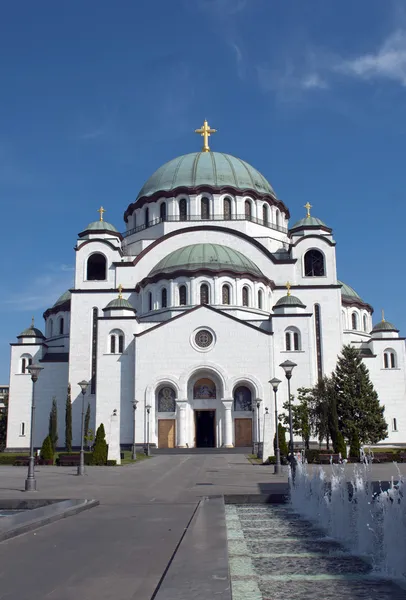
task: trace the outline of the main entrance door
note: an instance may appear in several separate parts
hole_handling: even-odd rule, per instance
[[[175,419],[158,419],[158,448],[175,448]]]
[[[204,448],[207,447],[216,447],[215,424],[215,418],[216,410],[194,410],[195,418],[195,437],[196,447]]]

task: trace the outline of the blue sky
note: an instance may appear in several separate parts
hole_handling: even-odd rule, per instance
[[[2,221],[0,383],[8,381],[10,344],[35,314],[37,325],[43,328],[42,312],[72,283],[76,235],[97,216],[96,209],[102,204],[107,210],[105,218],[124,231],[123,213],[149,175],[163,163],[180,154],[198,150],[202,141],[192,132],[206,119],[219,131],[212,139],[212,148],[246,159],[266,176],[291,211],[292,222],[304,215],[303,205],[310,200],[314,213],[335,230],[339,276],[375,307],[375,321],[380,319],[380,308],[406,335],[404,253],[406,171],[405,166],[406,102],[406,4],[400,0],[170,0],[128,1],[84,0],[2,3],[0,21],[0,201]]]

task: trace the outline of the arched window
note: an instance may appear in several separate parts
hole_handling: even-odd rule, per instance
[[[227,284],[226,284],[222,286],[222,304],[225,305],[229,305],[230,303],[230,295],[231,297],[230,290],[230,286]]]
[[[87,280],[94,281],[99,281],[106,280],[106,271],[107,263],[106,258],[103,254],[99,253],[95,253],[90,255],[87,262]]]
[[[250,201],[248,200],[246,200],[244,204],[245,212],[245,217],[247,220],[251,220],[252,216],[252,206]]]
[[[172,388],[168,387],[164,387],[159,390],[158,395],[158,412],[176,412],[176,396],[175,392]]]
[[[133,214],[133,228],[135,229],[137,226],[137,217],[135,211]]]
[[[179,301],[180,305],[187,305],[187,290],[186,285],[181,285],[179,288]]]
[[[202,284],[200,287],[200,304],[208,304],[209,302],[209,286],[206,284]]]
[[[150,291],[148,294],[148,310],[151,311],[152,311],[152,294]]]
[[[251,391],[248,387],[244,386],[238,386],[234,391],[234,411],[252,411],[252,396]]]
[[[295,327],[289,327],[285,332],[285,347],[286,351],[301,351],[301,338],[299,330]]]
[[[109,348],[111,354],[117,354],[115,353],[122,354],[124,351],[124,335],[122,331],[118,329],[111,331],[109,336],[110,340]]]
[[[265,226],[269,226],[269,212],[268,205],[264,203],[262,211],[263,215],[263,223]]]
[[[224,220],[230,220],[232,216],[231,201],[231,199],[229,198],[224,198],[223,203]]]
[[[247,286],[244,286],[242,290],[242,305],[245,306],[249,306],[249,290]]]
[[[145,228],[148,228],[149,226],[149,210],[148,206],[145,210],[144,217],[144,222]]]
[[[358,316],[354,311],[351,316],[352,331],[353,330],[358,330]]]
[[[165,288],[163,288],[161,292],[161,307],[163,308],[167,307],[167,289]]]
[[[263,308],[263,292],[262,290],[258,290],[258,308],[262,310]]]
[[[209,198],[205,197],[201,198],[201,219],[205,220],[210,219],[210,202]]]
[[[62,316],[59,320],[59,333],[61,336],[64,332],[64,319]]]
[[[51,319],[49,319],[49,337],[52,337],[53,335],[53,320]]]
[[[183,198],[179,200],[179,209],[180,221],[186,221],[187,219],[187,202],[185,198]]]
[[[25,436],[25,422],[21,422],[20,427],[20,435],[21,437]]]
[[[23,374],[27,374],[30,372],[26,369],[32,364],[32,358],[30,355],[26,354],[21,357],[21,373]]]
[[[310,249],[312,250],[307,251],[304,258],[304,268],[306,277],[317,277],[324,276],[325,272],[324,255],[320,251],[315,249]]]
[[[363,328],[364,332],[367,332],[368,329],[367,324],[367,317],[364,313],[363,318]]]
[[[398,431],[397,426],[397,420],[398,419],[394,418],[392,420],[392,431],[396,432]]]
[[[167,209],[166,204],[165,202],[162,202],[160,206],[160,217],[161,221],[166,221],[166,216],[167,214],[166,207]]]
[[[277,229],[280,227],[280,213],[278,209],[276,209],[275,214],[276,225]]]
[[[384,352],[384,368],[387,369],[395,369],[397,366],[397,359],[395,351],[392,349],[386,349]]]

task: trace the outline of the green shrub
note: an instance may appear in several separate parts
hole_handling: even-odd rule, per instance
[[[117,466],[117,461],[112,459],[108,460],[107,459],[106,465],[109,466]]]
[[[274,456],[270,456],[269,458],[268,456],[267,464],[275,464],[276,462],[276,457]]]
[[[359,439],[356,433],[353,433],[350,442],[350,457],[356,458],[359,459],[360,455],[360,444]]]
[[[309,464],[318,463],[319,459],[320,451],[319,449],[309,449],[305,451],[305,456]]]
[[[342,460],[343,459],[347,458],[347,450],[344,438],[341,432],[339,430],[336,435],[336,439],[333,443],[334,453],[339,454],[337,453],[341,453]]]
[[[28,453],[0,453],[0,465],[12,465],[15,463],[17,456],[29,456]]]
[[[40,455],[43,460],[53,460],[54,456],[54,452],[52,444],[51,438],[49,435],[44,439],[41,450]]]
[[[104,425],[101,423],[97,430],[96,435],[92,456],[92,464],[101,466],[106,465],[107,459],[107,444],[105,438],[105,434]]]
[[[288,447],[288,445],[286,441],[286,430],[281,423],[278,423],[278,438],[280,454],[281,459],[287,457],[289,452]],[[276,436],[274,436],[274,449],[276,455]]]

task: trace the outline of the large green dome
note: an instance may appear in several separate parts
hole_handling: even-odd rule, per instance
[[[181,270],[196,271],[200,269],[206,269],[217,272],[223,270],[231,271],[238,274],[248,273],[257,277],[263,277],[262,273],[255,263],[238,251],[222,245],[207,243],[202,243],[187,246],[174,251],[158,262],[151,272],[150,277],[156,274],[169,274]]]
[[[341,296],[350,299],[356,299],[362,301],[362,299],[356,291],[350,286],[338,280],[337,283],[342,286],[341,287]]]
[[[180,187],[196,187],[204,185],[219,187],[229,186],[241,190],[253,190],[262,194],[269,194],[276,198],[273,188],[261,173],[244,161],[228,154],[209,151],[211,152],[196,152],[177,157],[161,166],[146,182],[139,193],[137,199],[151,196],[157,192],[170,191]]]

